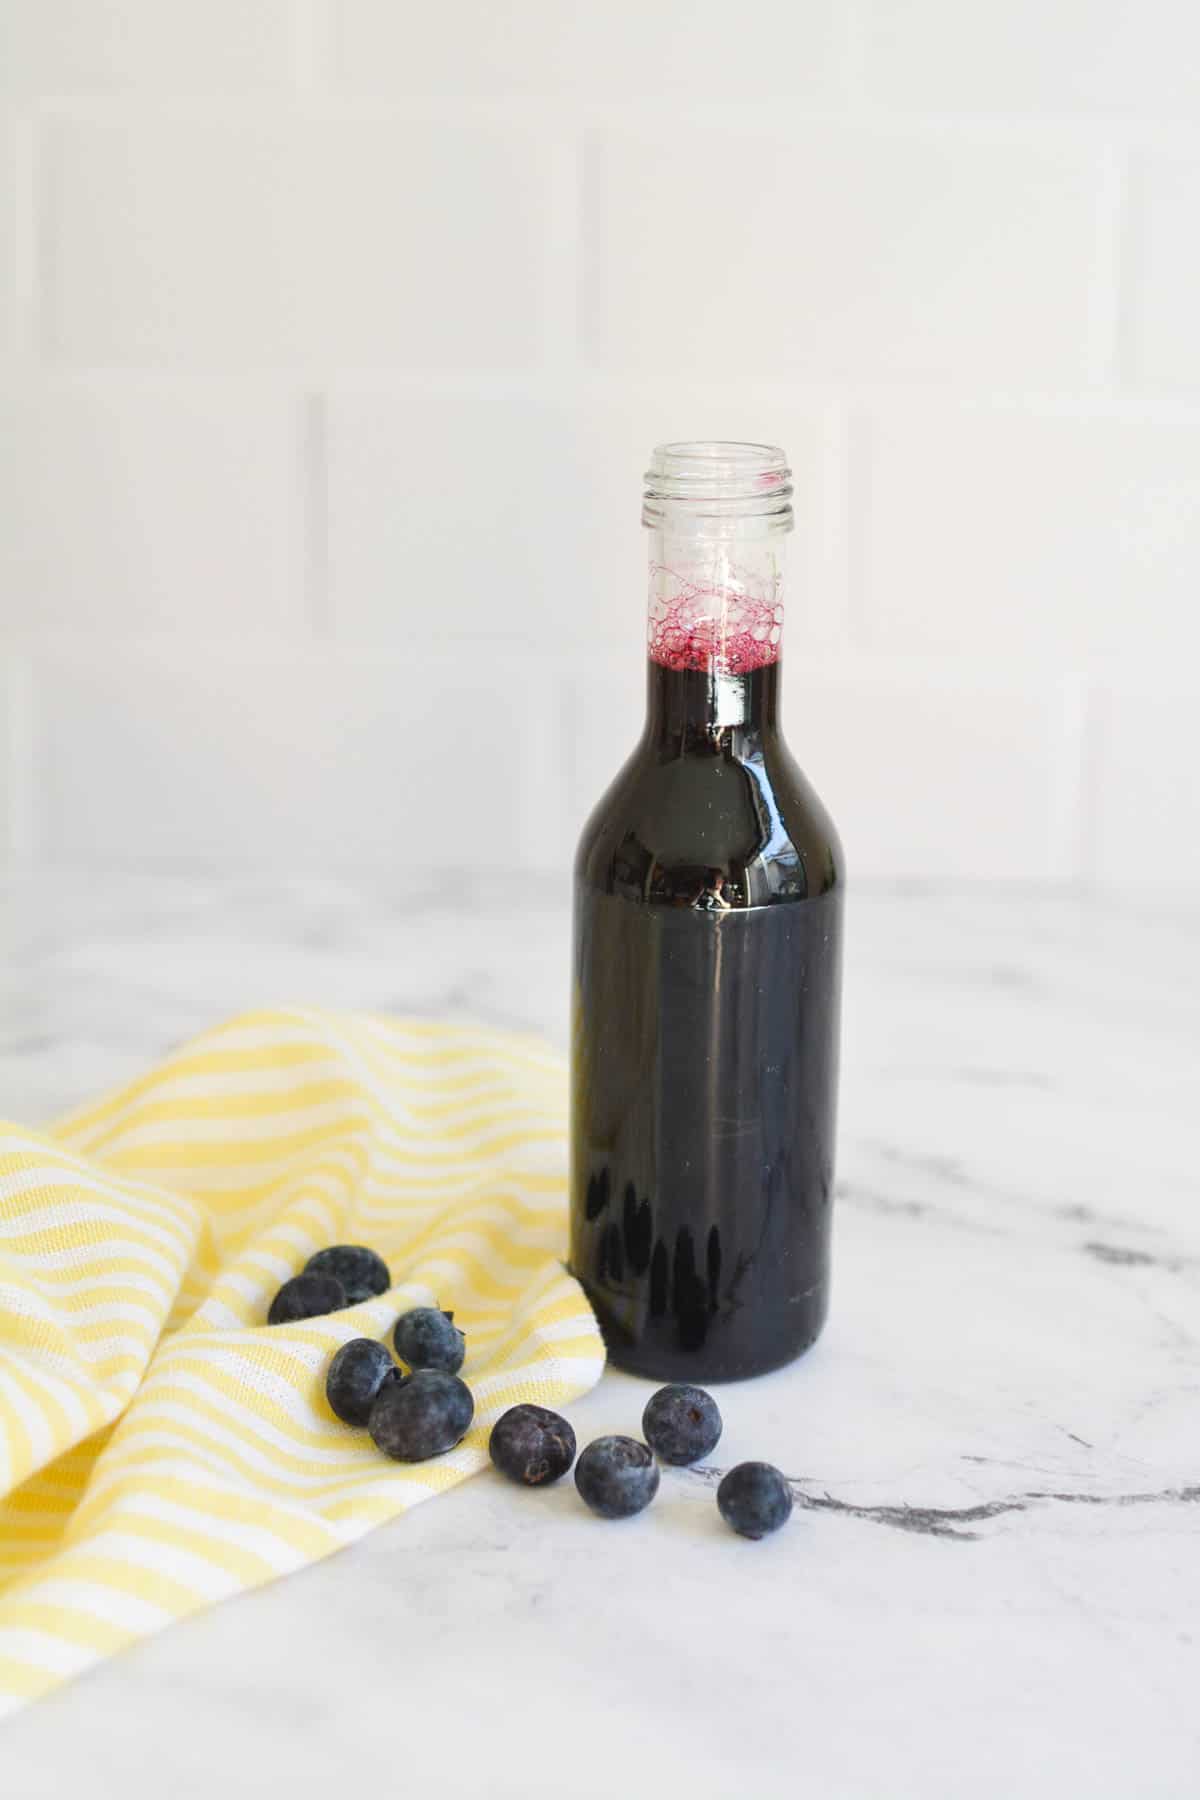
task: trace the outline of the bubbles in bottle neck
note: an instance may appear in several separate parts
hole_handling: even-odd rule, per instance
[[[784,452],[773,446],[747,443],[708,441],[659,445],[644,480],[643,521],[650,530],[648,646],[651,660],[672,670],[708,670],[727,676],[745,675],[775,663],[780,657],[783,619],[784,543],[793,523],[791,474]]]
[[[672,670],[714,669],[723,675],[745,675],[779,660],[783,625],[782,572],[775,551],[755,557],[728,555],[722,546],[701,546],[655,534],[658,543],[652,551],[649,574],[648,645],[650,659]],[[665,560],[656,561],[655,549]]]

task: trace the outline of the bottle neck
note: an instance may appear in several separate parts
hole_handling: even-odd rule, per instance
[[[743,674],[729,674],[712,666],[702,669],[671,669],[650,658],[647,675],[647,738],[657,747],[671,754],[713,754],[723,750],[739,758],[753,755],[778,730],[779,660]]]
[[[701,536],[652,529],[649,542],[647,736],[667,754],[714,754],[752,755],[763,739],[778,730],[779,676],[783,615],[783,537],[749,537],[744,534]]]

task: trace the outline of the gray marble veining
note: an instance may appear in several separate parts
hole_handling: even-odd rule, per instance
[[[792,1370],[720,1393],[727,1426],[710,1468],[667,1472],[654,1509],[620,1527],[592,1520],[567,1486],[531,1497],[483,1476],[315,1568],[166,1632],[14,1719],[0,1733],[0,1787],[30,1800],[80,1787],[128,1800],[286,1789],[314,1798],[350,1781],[457,1796],[818,1794],[833,1800],[1082,1795],[1184,1797],[1200,1789],[1200,1733],[1195,1704],[1200,1606],[1200,922],[1181,907],[1026,897],[857,893],[850,908],[834,1315],[822,1344]],[[485,1019],[565,1040],[566,890],[483,883],[448,906],[419,878],[408,888],[64,874],[10,879],[1,898],[0,1087],[5,1112],[31,1124],[135,1072],[175,1042],[244,1007],[291,1001]],[[792,1478],[798,1512],[778,1540],[747,1546],[721,1528],[712,1499],[720,1469],[749,1455],[776,1460]],[[637,1426],[648,1385],[612,1373],[572,1411],[580,1436]]]

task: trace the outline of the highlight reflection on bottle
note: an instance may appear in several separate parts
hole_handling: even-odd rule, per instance
[[[836,1101],[843,863],[835,828],[784,744],[778,721],[786,536],[792,525],[790,472],[781,450],[753,444],[692,443],[656,449],[646,481],[643,520],[650,530],[647,720],[642,737],[584,829],[576,860],[572,1045],[571,1265],[596,1309],[614,1363],[658,1378],[716,1380],[752,1375],[787,1362],[814,1342],[827,1316]]]

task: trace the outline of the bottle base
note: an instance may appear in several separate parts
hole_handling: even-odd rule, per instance
[[[828,1288],[802,1296],[796,1308],[804,1323],[795,1335],[778,1332],[754,1343],[736,1342],[719,1330],[706,1336],[703,1342],[686,1345],[671,1340],[673,1332],[648,1333],[635,1340],[626,1327],[614,1318],[604,1294],[582,1279],[581,1284],[596,1316],[605,1343],[609,1365],[626,1373],[661,1382],[728,1383],[752,1379],[784,1368],[806,1354],[819,1339],[827,1319]]]

